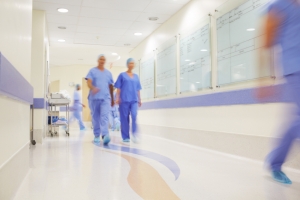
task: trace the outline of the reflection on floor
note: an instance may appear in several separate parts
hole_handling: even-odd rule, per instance
[[[262,163],[240,159],[179,143],[145,135],[139,144],[123,145],[119,133],[112,133],[112,143],[108,147],[92,144],[93,136],[91,131],[81,132],[73,129],[68,139],[63,133],[58,137],[50,138],[42,145],[37,145],[30,150],[31,156],[31,170],[22,184],[15,199],[20,200],[92,200],[96,199],[107,200],[133,200],[137,199],[158,200],[180,199],[189,200],[300,200],[300,173],[292,171],[286,171],[294,183],[288,187],[273,182],[268,173],[263,170]]]

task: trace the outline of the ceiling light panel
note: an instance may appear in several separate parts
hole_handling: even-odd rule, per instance
[[[82,17],[93,17],[97,18],[106,19],[123,20],[134,21],[139,17],[140,13],[141,12],[133,12],[117,10],[104,9],[85,7],[83,7],[80,15]]]
[[[100,20],[96,18],[92,18],[80,17],[79,22],[79,26],[92,26],[96,27],[111,28],[116,28],[127,29],[131,26],[132,22],[133,21],[124,21],[118,20],[102,19]]]
[[[83,6],[91,7],[95,7],[105,9],[119,10],[128,11],[136,11],[140,12],[144,11],[144,10],[151,1],[151,0],[109,0],[103,0],[99,1],[91,0],[83,0]]]

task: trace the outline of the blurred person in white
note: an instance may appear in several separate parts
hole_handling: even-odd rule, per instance
[[[81,86],[78,84],[77,83],[73,98],[74,102],[73,109],[73,120],[74,118],[78,121],[80,128],[81,131],[85,130],[85,128],[84,124],[82,120],[82,116],[81,111],[82,111],[82,107],[86,107],[85,106],[81,101],[81,97],[79,91],[81,90]]]
[[[290,150],[291,146],[295,139],[300,138],[300,0],[274,0],[268,6],[266,20],[263,27],[264,31],[264,46],[263,51],[261,54],[261,68],[265,67],[265,61],[270,58],[271,49],[276,45],[280,45],[282,50],[281,56],[283,69],[283,74],[286,80],[285,90],[291,97],[293,102],[297,107],[297,115],[296,119],[292,121],[280,140],[275,149],[271,152],[267,158],[267,162],[272,174],[273,179],[278,182],[285,184],[292,184],[292,181],[288,178],[286,174],[282,172],[282,167]],[[269,88],[267,87],[260,87],[257,94],[260,99],[266,98],[274,93],[274,87]]]

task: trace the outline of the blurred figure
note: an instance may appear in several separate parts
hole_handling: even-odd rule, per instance
[[[111,111],[109,116],[110,126],[112,131],[116,131],[115,130],[119,131],[120,129],[120,122],[119,107],[116,103],[112,108],[111,106]],[[116,99],[116,89],[114,92],[114,99]]]
[[[113,86],[114,81],[111,72],[105,69],[105,65],[106,59],[102,53],[98,58],[98,66],[91,69],[86,77],[88,83],[88,87],[89,87],[91,91],[92,105],[91,103],[92,109],[92,115],[94,136],[95,136],[94,140],[95,144],[100,142],[100,135],[102,134],[103,143],[106,145],[110,142],[109,129],[109,116],[110,108],[114,105]]]
[[[133,139],[136,139],[136,135],[137,127],[136,122],[138,106],[141,106],[140,90],[142,89],[138,75],[137,75],[132,72],[135,66],[135,61],[131,58],[127,59],[127,64],[128,70],[120,74],[115,85],[116,89],[117,87],[116,103],[119,104],[120,117],[121,121],[121,130],[123,141],[127,143],[130,142],[129,125],[130,120],[128,119],[131,114],[132,124],[132,131]]]
[[[297,117],[291,124],[285,133],[277,146],[268,156],[267,161],[272,172],[273,179],[284,184],[292,184],[292,181],[282,172],[282,168],[292,144],[295,139],[300,138],[300,21],[300,1],[294,0],[276,0],[269,5],[266,20],[264,27],[265,34],[264,37],[264,52],[260,55],[264,55],[264,60],[270,53],[270,49],[276,45],[280,45],[282,49],[282,63],[284,76],[286,80],[286,89],[292,98],[293,103],[297,105],[298,109],[297,113]],[[258,91],[258,98],[264,98],[272,94],[272,91],[262,87]]]
[[[85,105],[81,103],[81,97],[79,92],[81,89],[81,87],[78,83],[74,92],[73,100],[74,98],[73,113],[73,118],[74,118],[78,121],[80,128],[80,130],[85,130],[85,128],[84,124],[82,120],[82,116],[81,113],[82,107],[85,107]]]

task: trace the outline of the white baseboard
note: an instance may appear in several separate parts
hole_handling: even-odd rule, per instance
[[[13,199],[18,189],[29,170],[29,143],[25,145],[5,163],[1,166],[0,171],[0,199],[3,200],[8,200]]]

